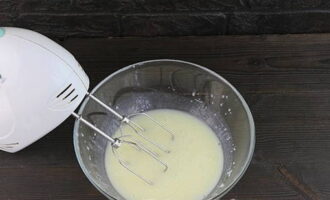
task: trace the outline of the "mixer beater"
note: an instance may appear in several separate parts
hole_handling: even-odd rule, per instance
[[[132,147],[135,149],[144,153],[154,160],[162,167],[162,171],[165,173],[168,168],[167,164],[162,161],[155,152],[152,151],[148,148],[142,144],[136,141],[132,141],[123,139],[123,138],[131,135],[124,135],[120,137],[114,138],[111,137],[81,116],[74,112],[72,114],[75,118],[83,123],[93,130],[97,133],[101,135],[109,141],[111,145],[113,154],[116,158],[120,164],[122,166],[144,182],[150,185],[155,184],[142,175],[138,173],[133,169],[118,155],[117,150],[119,148],[123,145],[127,145]],[[104,103],[92,94],[88,93],[87,92],[86,96],[92,99],[100,105],[105,109],[110,112],[114,115],[121,121],[120,130],[121,131],[122,124],[127,124],[133,131],[135,133],[149,143],[165,153],[169,154],[170,150],[165,146],[153,141],[144,135],[143,133],[145,129],[135,122],[131,120],[131,118],[139,115],[143,115],[152,122],[156,126],[164,130],[164,133],[168,134],[171,140],[174,141],[175,137],[174,132],[169,129],[161,123],[156,120],[145,113],[136,113],[129,115],[126,117],[120,114],[112,108]]]

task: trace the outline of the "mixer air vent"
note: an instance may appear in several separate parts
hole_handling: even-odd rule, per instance
[[[72,89],[63,99],[64,100],[68,98],[75,90],[76,89]]]
[[[49,108],[53,110],[64,110],[70,108],[72,102],[73,103],[79,96],[79,89],[76,88],[73,83],[69,83],[69,84],[63,86],[64,89],[61,89],[56,93],[54,95],[50,100],[49,104]]]
[[[57,97],[58,98],[66,92],[72,85],[71,83],[70,85],[66,87],[63,91],[58,94]]]
[[[74,101],[78,96],[75,92],[76,90],[72,85],[72,83],[71,83],[55,97],[58,99],[66,100],[70,100],[67,102],[70,103]]]
[[[71,102],[75,100],[78,96],[78,95],[74,96],[70,101]]]

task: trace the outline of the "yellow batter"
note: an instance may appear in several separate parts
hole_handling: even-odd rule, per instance
[[[111,182],[118,192],[127,200],[201,200],[211,192],[219,180],[222,172],[223,164],[223,155],[221,146],[219,141],[215,134],[206,124],[195,117],[184,112],[166,109],[161,109],[146,112],[151,116],[171,129],[175,134],[174,140],[160,128],[142,116],[138,116],[132,119],[145,129],[145,136],[162,145],[165,149],[170,151],[170,153],[166,153],[149,144],[142,140],[140,136],[128,137],[124,137],[121,139],[139,141],[158,154],[159,159],[168,165],[168,170],[164,172],[164,167],[160,164],[156,162],[150,157],[126,145],[118,148],[117,155],[121,157],[128,166],[153,184],[154,185],[150,185],[138,178],[119,164],[113,153],[110,144],[106,151],[105,163],[107,173]],[[129,133],[136,135],[129,127],[125,126],[122,133]],[[115,137],[121,135],[120,131],[116,131]]]

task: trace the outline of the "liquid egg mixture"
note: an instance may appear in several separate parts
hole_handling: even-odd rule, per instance
[[[174,138],[167,132],[158,126],[145,116],[141,115],[137,116],[131,119],[145,129],[142,134],[148,139],[159,145],[161,149],[150,143],[134,132],[135,131],[126,124],[113,135],[123,140],[141,143],[145,148],[149,149],[169,168],[157,161],[147,154],[131,145],[124,144],[113,152],[112,146],[108,145],[105,156],[105,165],[108,176],[111,183],[121,196],[128,200],[201,200],[209,194],[214,188],[218,182],[221,176],[223,167],[223,154],[219,139],[207,124],[195,117],[187,113],[181,111],[165,109],[148,111],[147,114],[159,122],[164,125],[174,133]],[[144,180],[136,176],[124,167],[118,162],[118,158],[135,173],[141,176]]]

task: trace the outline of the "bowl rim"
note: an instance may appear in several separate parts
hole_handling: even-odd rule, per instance
[[[95,93],[103,84],[113,77],[122,72],[128,70],[137,66],[143,65],[147,63],[160,62],[174,62],[186,64],[196,67],[207,72],[216,77],[225,83],[235,93],[242,104],[246,113],[247,114],[250,128],[250,145],[247,159],[232,183],[226,186],[225,187],[222,193],[210,199],[214,199],[222,197],[226,194],[235,186],[245,173],[249,166],[253,157],[256,139],[255,136],[255,125],[253,117],[249,107],[243,97],[235,87],[227,80],[217,73],[207,68],[200,65],[194,63],[181,60],[173,59],[153,59],[132,64],[115,71],[109,75],[100,82],[94,87],[90,93],[91,94]],[[80,167],[85,175],[95,188],[99,191],[105,196],[110,199],[116,199],[111,196],[100,187],[89,174],[83,163],[82,159],[80,155],[80,150],[77,137],[79,137],[77,133],[79,129],[80,121],[76,119],[75,122],[73,132],[73,141],[75,153]],[[78,114],[81,115],[86,105],[89,100],[88,96],[83,101],[79,109]]]

